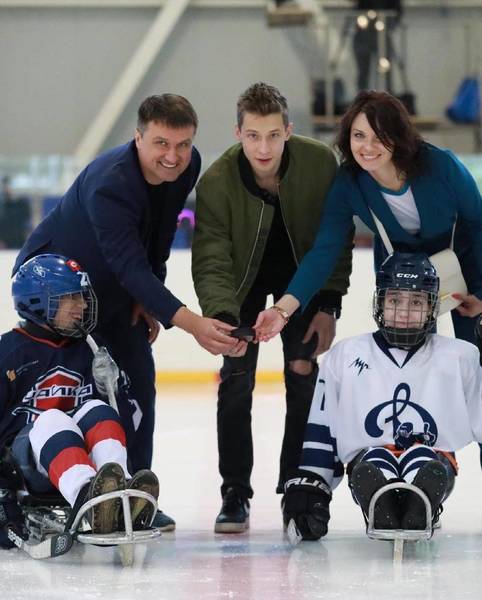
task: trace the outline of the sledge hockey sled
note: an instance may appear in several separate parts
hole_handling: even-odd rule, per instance
[[[421,540],[429,540],[432,536],[433,532],[432,521],[432,511],[430,501],[424,492],[419,488],[411,484],[403,482],[387,483],[374,494],[370,501],[368,512],[367,534],[369,538],[381,540],[390,540],[394,541],[393,552],[394,563],[402,560],[403,556],[404,541],[415,542]],[[409,493],[413,493],[418,495],[424,503],[426,511],[426,524],[425,529],[417,530],[389,529],[379,529],[375,528],[374,521],[375,508],[381,496],[393,490],[405,490]]]
[[[100,546],[118,546],[122,565],[131,566],[134,561],[134,544],[143,543],[159,538],[161,534],[160,529],[151,527],[134,531],[129,499],[133,497],[143,498],[151,504],[153,508],[150,526],[157,511],[157,501],[151,494],[132,488],[114,491],[92,498],[82,505],[71,526],[66,531],[66,526],[72,509],[60,493],[51,486],[36,489],[49,489],[49,491],[40,493],[34,490],[9,452],[4,452],[0,458],[4,467],[10,474],[17,490],[17,499],[23,511],[29,536],[28,540],[23,540],[10,529],[8,535],[15,545],[35,559],[53,558],[69,551],[75,541],[85,544],[92,544]],[[86,514],[93,506],[117,497],[121,498],[122,510],[124,531],[115,532],[108,534],[92,534]]]
[[[151,528],[139,530],[133,529],[129,498],[134,497],[140,497],[151,503],[153,507],[153,514],[151,523],[157,510],[157,500],[149,494],[140,490],[132,489],[125,489],[107,493],[91,499],[81,507],[70,528],[66,532],[65,527],[70,514],[71,508],[60,495],[50,495],[36,496],[23,489],[17,494],[25,516],[29,537],[27,541],[22,540],[11,531],[9,535],[16,545],[36,559],[50,558],[64,554],[69,551],[74,541],[85,544],[92,544],[100,546],[118,546],[122,564],[130,567],[134,561],[134,545],[151,541],[158,538],[161,534],[160,528]],[[95,534],[91,532],[85,515],[94,505],[119,497],[122,503],[122,511],[125,531],[114,532],[107,534]]]

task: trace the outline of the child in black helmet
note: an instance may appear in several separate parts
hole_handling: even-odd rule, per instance
[[[442,503],[452,490],[457,469],[454,452],[473,441],[482,441],[482,381],[477,348],[473,344],[433,333],[438,307],[439,277],[425,254],[403,254],[395,252],[382,265],[377,274],[373,313],[379,331],[342,340],[327,353],[321,366],[308,422],[298,471],[286,484],[283,505],[285,524],[293,518],[304,539],[317,539],[327,533],[332,491],[342,479],[345,465],[353,495],[367,520],[369,504],[374,494],[389,482],[403,481],[419,487],[429,499],[434,525],[440,512]],[[425,506],[420,496],[395,489],[382,495],[375,506],[374,527],[378,529],[424,530],[428,521]]]

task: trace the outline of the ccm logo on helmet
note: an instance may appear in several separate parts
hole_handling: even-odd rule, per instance
[[[405,273],[397,273],[396,276],[398,278],[402,278],[415,279],[419,277],[419,276],[415,274]]]

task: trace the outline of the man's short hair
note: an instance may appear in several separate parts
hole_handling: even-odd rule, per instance
[[[175,129],[191,126],[196,130],[198,125],[198,117],[191,103],[185,98],[179,95],[166,93],[161,95],[153,95],[146,98],[139,107],[138,112],[137,128],[142,135],[147,128],[150,121],[159,122]]]
[[[252,85],[239,97],[237,105],[237,123],[239,128],[242,127],[244,116],[246,112],[262,116],[266,116],[272,114],[281,114],[285,128],[289,125],[288,105],[286,99],[277,88],[262,82],[259,82]]]

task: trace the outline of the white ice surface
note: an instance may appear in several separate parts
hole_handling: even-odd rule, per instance
[[[177,531],[150,544],[137,547],[134,568],[123,568],[116,549],[75,545],[68,555],[45,561],[34,561],[18,551],[0,551],[0,600],[95,599],[150,600],[267,599],[363,599],[403,598],[431,600],[480,599],[482,595],[482,481],[477,448],[474,444],[458,454],[461,472],[442,518],[443,526],[430,541],[406,547],[402,566],[393,566],[391,542],[372,541],[365,537],[361,516],[344,483],[335,491],[329,535],[321,542],[305,542],[293,549],[283,536],[278,496],[274,494],[283,415],[282,386],[260,386],[254,403],[253,424],[255,443],[254,496],[252,505],[250,533],[240,535],[214,535],[213,530],[214,519],[220,507],[215,428],[215,387],[207,385],[198,387],[164,388],[158,399],[158,421],[154,467],[161,479],[161,507],[177,520]]]

